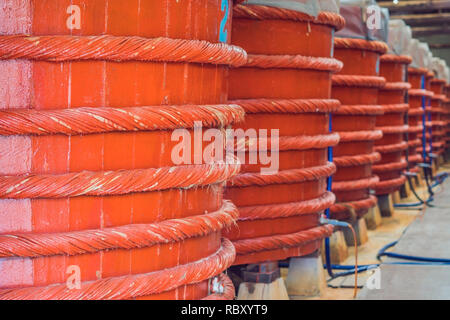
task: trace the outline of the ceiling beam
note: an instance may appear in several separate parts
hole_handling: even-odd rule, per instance
[[[432,24],[443,24],[450,23],[450,13],[433,13],[429,14],[417,14],[395,15],[391,15],[391,19],[400,19],[404,20],[406,24],[413,26],[418,26],[423,25],[428,26]]]
[[[435,26],[431,27],[418,27],[412,28],[413,37],[427,36],[432,35],[446,34],[450,34],[450,27],[444,26],[446,27],[440,26]]]
[[[429,44],[429,47],[432,49],[445,49],[450,48],[450,43],[444,43],[440,44],[436,43],[434,44]]]
[[[404,0],[399,0],[397,4],[395,4],[390,0],[388,1],[378,1],[378,3],[381,7],[388,8],[392,12],[407,12],[428,11],[446,9],[450,9],[450,0],[412,0],[408,1]]]

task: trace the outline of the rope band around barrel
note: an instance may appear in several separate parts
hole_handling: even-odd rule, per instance
[[[336,49],[355,49],[376,52],[380,54],[384,54],[388,51],[388,47],[386,43],[378,41],[370,41],[361,39],[345,38],[340,38],[338,37],[334,39],[334,44]]]
[[[405,161],[402,161],[398,162],[393,162],[384,164],[380,164],[372,166],[372,171],[375,173],[382,173],[392,171],[397,171],[405,169],[407,166],[407,162]]]
[[[340,102],[338,100],[326,99],[266,99],[263,98],[259,99],[251,99],[233,100],[229,102],[238,105],[242,107],[246,114],[267,113],[324,113],[334,112],[338,110],[340,106]]]
[[[375,151],[376,151],[383,154],[384,153],[390,153],[402,151],[406,150],[408,147],[408,145],[406,141],[402,141],[402,142],[394,144],[384,145],[378,145],[374,147]]]
[[[369,88],[381,88],[385,86],[386,82],[384,77],[373,76],[351,75],[332,75],[332,86],[346,87]]]
[[[87,60],[114,61],[120,62],[129,61],[178,62],[226,65],[237,67],[244,65],[247,61],[247,54],[242,48],[224,43],[212,43],[208,41],[164,38],[146,38],[135,36],[113,36],[109,35],[91,36],[58,35],[44,36],[10,35],[0,36],[0,60],[19,59],[41,60],[57,62]]]
[[[422,161],[423,159],[421,154],[416,154],[412,156],[408,156],[408,162],[411,163],[417,163]]]
[[[412,140],[408,141],[408,148],[420,146],[422,143],[423,142],[419,139],[414,139],[416,140]]]
[[[0,289],[0,300],[122,300],[161,293],[172,290],[184,285],[199,283],[216,276],[228,268],[234,262],[236,253],[232,243],[226,239],[222,239],[222,245],[217,252],[203,259],[190,263],[148,273],[127,275],[123,276],[106,278],[98,280],[82,282],[80,289],[71,289],[65,284],[57,284],[44,287],[30,287],[20,288]]]
[[[267,68],[287,68],[296,69],[311,70],[335,72],[339,72],[343,68],[343,63],[333,58],[318,57],[314,57],[298,55],[269,55],[249,54],[247,64],[243,67],[254,67],[266,69]]]
[[[186,189],[224,182],[239,172],[241,164],[235,159],[230,159],[227,163],[219,162],[211,164],[193,165],[185,165],[170,167],[94,172],[88,171],[60,174],[32,174],[13,176],[0,176],[0,192],[1,198],[14,199],[37,198],[56,198],[73,197],[85,195],[95,196],[110,195],[119,195],[137,192],[146,192],[164,190],[172,188],[181,188]]]
[[[409,126],[407,125],[402,125],[398,126],[383,126],[377,127],[376,126],[377,130],[381,130],[383,133],[383,135],[390,134],[404,133],[408,132],[409,128]]]
[[[76,135],[109,132],[171,130],[182,128],[193,128],[196,122],[201,121],[204,127],[223,127],[227,125],[243,121],[244,115],[242,108],[236,105],[181,105],[179,106],[147,106],[120,108],[98,107],[88,107],[54,110],[13,109],[0,110],[0,135],[49,135],[53,134]]]
[[[381,106],[385,114],[394,113],[400,113],[407,112],[409,109],[409,104],[385,104]]]
[[[325,192],[321,197],[309,200],[306,200],[298,202],[293,202],[277,204],[269,204],[254,206],[249,206],[239,207],[239,221],[247,221],[267,219],[282,218],[310,214],[319,213],[333,205],[335,201],[335,197],[333,193],[329,192]]]
[[[383,132],[380,130],[370,130],[366,131],[357,131],[339,132],[340,138],[340,143],[344,142],[363,141],[373,141],[381,139],[383,136]]]
[[[149,224],[136,224],[100,229],[74,231],[59,233],[40,233],[6,234],[0,234],[0,258],[7,257],[35,257],[61,255],[78,255],[116,249],[132,249],[149,247],[160,244],[181,242],[189,238],[201,237],[231,226],[239,215],[236,207],[230,201],[225,201],[219,210],[206,214],[176,219],[171,219]]]
[[[276,184],[283,184],[307,182],[314,181],[318,181],[319,179],[328,177],[334,174],[336,170],[336,165],[330,162],[325,165],[307,168],[283,170],[271,175],[265,175],[258,173],[242,173],[228,180],[228,187],[238,187],[255,186],[253,185],[262,186]]]
[[[408,65],[412,63],[412,59],[410,56],[400,55],[389,54],[385,54],[380,57],[380,62],[386,63],[390,63],[403,64]]]
[[[409,95],[412,96],[417,96],[421,97],[423,96],[428,97],[432,97],[434,93],[431,91],[423,89],[409,89],[408,92]]]
[[[363,189],[368,189],[375,185],[379,181],[379,177],[377,176],[371,176],[373,177],[358,179],[359,180],[343,181],[337,181],[333,182],[332,191],[338,191],[336,192],[347,191],[351,191]]]
[[[382,106],[378,105],[343,105],[333,114],[342,115],[381,115],[383,114],[383,110]]]
[[[425,68],[419,68],[409,67],[408,70],[408,74],[420,75],[424,75],[428,73],[428,70]]]
[[[282,234],[256,238],[233,241],[234,247],[235,245],[237,255],[241,255],[259,252],[279,249],[296,247],[304,245],[311,242],[325,238],[331,235],[333,231],[333,227],[330,225],[325,225],[289,234]]]
[[[394,179],[386,180],[381,181],[377,183],[374,187],[374,189],[378,192],[384,189],[397,188],[403,185],[406,181],[406,177],[405,176],[401,176],[399,177]]]
[[[447,81],[443,79],[435,78],[430,81],[431,84],[446,85]]]
[[[350,167],[363,165],[372,164],[377,162],[381,160],[381,155],[377,152],[373,152],[375,153],[347,156],[343,156],[335,157],[333,160],[337,167]]]
[[[362,210],[366,210],[375,206],[376,206],[377,202],[377,198],[374,196],[370,195],[369,197],[365,199],[348,202],[338,203],[334,204],[330,209],[331,214],[334,215],[334,214],[350,212],[350,211],[349,207],[354,209],[357,212]]]
[[[260,5],[236,5],[233,9],[233,18],[237,18],[259,20],[288,20],[302,22],[309,22],[317,24],[329,25],[337,30],[339,30],[343,28],[345,24],[345,19],[339,14],[328,12],[320,12],[318,16],[314,17],[304,13],[292,10]]]
[[[447,99],[445,95],[439,94],[435,94],[430,98],[433,100],[438,100],[442,102],[443,102]]]
[[[408,111],[408,115],[411,116],[419,116],[423,115],[424,111],[422,108],[410,108]]]
[[[339,143],[340,138],[338,133],[334,133],[330,134],[309,136],[305,135],[299,136],[285,136],[279,137],[278,146],[277,145],[279,151],[324,149],[325,148],[335,146]],[[273,149],[271,138],[261,138],[253,138],[240,141],[236,146],[237,151],[244,151],[254,152],[269,151]]]
[[[411,89],[411,84],[407,82],[388,82],[379,90],[382,91],[402,91]]]

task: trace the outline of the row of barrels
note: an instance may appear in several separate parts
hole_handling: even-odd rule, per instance
[[[378,202],[375,195],[392,193],[405,183],[404,170],[417,171],[417,163],[422,162],[423,134],[439,155],[450,142],[443,97],[444,82],[428,77],[428,70],[407,68],[410,58],[388,55],[386,43],[333,37],[346,21],[337,13],[322,12],[316,17],[286,9],[254,5],[234,4],[229,0],[133,1],[83,0],[81,26],[77,29],[67,29],[67,8],[73,4],[69,0],[53,1],[15,1],[14,11],[0,5],[0,84],[0,142],[0,299],[233,299],[234,287],[224,272],[232,265],[251,264],[306,255],[319,250],[323,239],[333,234],[332,226],[319,224],[321,214],[329,207],[332,218],[348,220],[363,215]],[[218,157],[215,149],[213,161],[205,160],[210,140],[196,136],[198,129],[271,131],[271,135],[255,140],[244,138],[244,161]],[[276,172],[263,173],[268,161],[261,158],[261,151],[275,154],[279,161]],[[180,141],[189,142],[181,147],[182,162],[174,164],[174,153]],[[423,128],[423,97],[430,103],[424,110],[432,115]],[[270,147],[274,130],[278,130],[277,151]],[[182,139],[173,140],[173,132],[179,132]],[[232,151],[241,150],[233,140]]]

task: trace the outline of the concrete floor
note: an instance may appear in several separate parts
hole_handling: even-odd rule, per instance
[[[379,264],[376,256],[379,250],[387,244],[400,239],[397,245],[387,251],[405,254],[433,257],[450,258],[450,177],[443,186],[435,189],[436,194],[434,204],[438,208],[428,208],[424,211],[417,209],[397,209],[393,217],[383,217],[381,225],[375,230],[368,230],[369,241],[358,247],[358,265]],[[362,272],[358,274],[358,286],[362,288],[358,292],[357,299],[363,300],[396,299],[450,299],[450,266],[428,266],[394,265],[383,264],[380,268],[380,289],[368,290],[366,283],[373,271]],[[333,279],[329,279],[328,287],[324,288],[320,296],[303,298],[307,300],[353,300],[354,275]],[[354,247],[349,247],[349,257],[340,264],[344,265],[354,265]],[[428,196],[425,186],[417,189],[418,194],[424,199]],[[409,198],[401,200],[405,203],[418,202],[412,193]],[[439,171],[450,171],[450,164],[448,164]],[[387,257],[382,260],[386,262],[396,261]],[[287,269],[282,269],[282,274],[285,278],[287,274]]]
[[[376,300],[421,299],[450,299],[450,266],[436,265],[398,265],[382,264],[380,268],[380,289],[370,289],[366,286],[360,291],[357,298],[361,300],[371,299]],[[437,207],[429,208],[409,225],[395,247],[387,251],[410,255],[450,259],[450,180],[447,180],[443,185],[435,190],[437,194],[433,203]],[[388,263],[397,261],[406,261],[387,258],[382,259]]]

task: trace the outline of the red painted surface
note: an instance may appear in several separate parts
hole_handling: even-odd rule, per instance
[[[403,184],[401,178],[403,177],[402,172],[407,166],[406,161],[403,156],[404,152],[400,147],[388,152],[381,152],[381,160],[375,165],[374,170],[380,179],[380,184],[375,186],[376,195],[384,195],[392,193],[400,189]],[[406,84],[407,63],[400,60],[403,57],[393,56],[392,59],[381,60],[380,67],[380,75],[386,78],[388,84]],[[400,128],[406,124],[404,118],[407,110],[397,111],[389,111],[388,106],[383,115],[377,116],[376,125],[378,127],[390,129]],[[384,106],[405,104],[405,100],[407,89],[388,90],[383,88],[379,90],[378,104]],[[390,132],[386,129],[383,133],[383,138],[375,142],[375,146],[389,146],[398,145],[405,142],[405,132]],[[408,138],[414,138],[414,135]],[[386,55],[388,58],[392,56]]]
[[[446,124],[444,116],[444,104],[446,98],[444,94],[445,82],[439,79],[432,79],[430,82],[430,89],[434,94],[431,100],[431,106],[432,130],[433,152],[439,155],[443,154],[445,150],[445,146]]]
[[[367,202],[370,197],[369,190],[373,185],[366,186],[368,179],[373,178],[372,166],[374,161],[360,161],[360,157],[374,155],[374,147],[375,143],[374,138],[358,139],[358,132],[374,133],[376,129],[376,112],[364,112],[367,108],[378,105],[378,88],[365,85],[344,86],[334,83],[332,89],[332,97],[339,100],[343,106],[358,106],[359,111],[348,114],[333,114],[333,131],[345,134],[350,134],[353,138],[343,141],[341,136],[341,141],[338,146],[333,149],[335,161],[344,158],[354,159],[353,164],[340,165],[338,161],[337,171],[333,178],[335,184],[350,182],[352,186],[351,190],[345,188],[341,190],[333,186],[333,192],[337,195],[336,204],[344,203],[355,208],[355,212],[359,216],[367,212],[369,206],[375,205],[375,201]],[[379,77],[380,54],[379,49],[373,49],[373,42],[367,42],[350,39],[335,39],[335,57],[344,63],[344,68],[337,74],[358,80],[364,77]],[[351,215],[347,207],[336,207],[331,210],[333,218],[340,219],[349,219]],[[358,205],[362,203],[368,203],[360,207]],[[336,43],[341,40],[341,44]]]
[[[288,55],[292,56],[299,55],[311,57],[330,57],[332,53],[333,29],[330,25],[276,18],[251,19],[239,17],[233,19],[232,43],[244,48],[250,55]],[[241,67],[230,70],[229,99],[243,101],[247,99],[330,99],[331,90],[331,72],[305,68]],[[235,186],[228,184],[225,193],[225,197],[232,200],[238,207],[259,206],[261,211],[268,206],[295,203],[318,198],[326,192],[326,176],[315,181],[267,184],[263,185]],[[245,129],[279,129],[279,137],[312,136],[328,134],[329,115],[323,112],[311,113],[247,113],[245,122],[237,127]],[[251,220],[240,220],[236,226],[227,232],[227,236],[236,243],[242,240],[250,240],[249,247],[261,242],[261,237],[289,236],[318,226],[320,211],[307,214]],[[276,249],[254,247],[253,252],[241,253],[238,248],[235,264],[242,264],[281,260],[293,256],[302,256],[313,252],[320,247],[320,239],[306,244],[298,243]],[[279,151],[280,173],[285,170],[306,168],[327,165],[327,148],[300,150],[292,150],[283,150]],[[260,167],[268,167],[263,165],[246,165],[242,167],[242,174],[250,172],[259,173]],[[260,7],[260,10],[271,10]]]
[[[446,84],[445,89],[444,91],[447,99],[445,100],[444,105],[445,112],[444,113],[444,120],[446,123],[445,132],[446,130],[445,142],[447,143],[445,144],[446,152],[450,147],[450,84]]]
[[[96,107],[107,106],[120,107],[167,104],[219,104],[227,101],[227,67],[181,63],[126,62],[122,63],[93,61],[56,63],[28,61],[0,61],[0,108],[66,109],[85,106]],[[220,0],[156,1],[122,0],[0,0],[0,34],[66,35],[136,35],[144,37],[166,37],[219,42],[219,27],[224,15]],[[0,232],[59,232],[108,227],[134,223],[150,223],[167,219],[201,214],[216,210],[222,205],[222,191],[220,186],[185,190],[170,190],[120,196],[66,198],[62,199],[0,200]],[[82,136],[0,137],[0,174],[43,173],[53,174],[86,170],[96,171],[155,167],[173,165],[170,160],[170,135],[165,132],[140,132],[136,133],[113,133]],[[114,276],[149,272],[199,260],[217,251],[220,245],[220,232],[174,244],[169,244],[134,250],[117,250],[77,256],[58,256],[29,259],[0,259],[0,287],[42,286],[66,282],[66,268],[71,265],[80,265],[82,281]],[[197,299],[208,295],[207,281],[193,285],[185,286],[159,295],[139,298],[177,299]],[[78,5],[81,9],[81,29],[71,31],[66,26],[68,5]],[[229,18],[227,28],[231,31]]]

